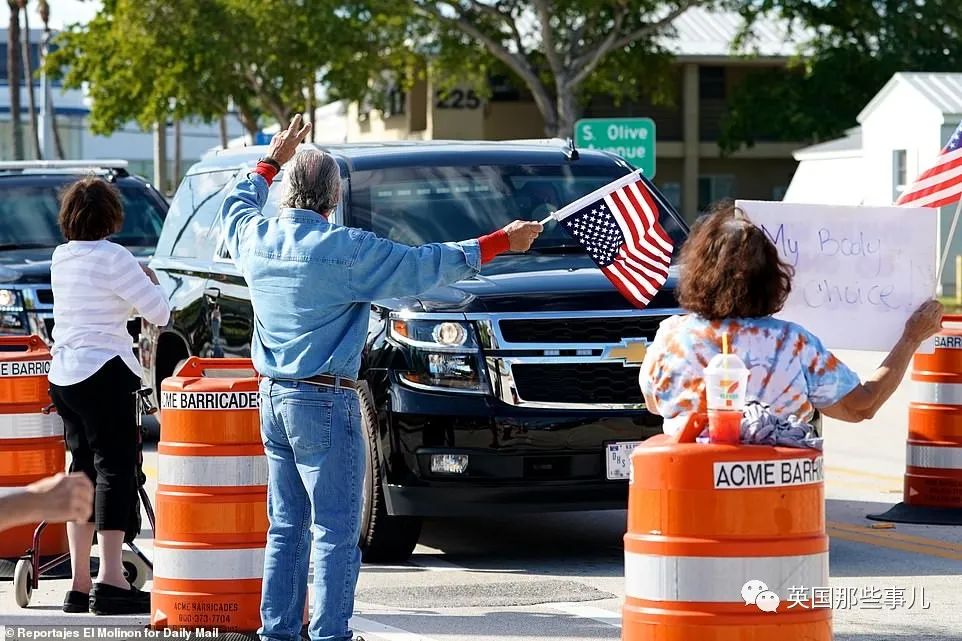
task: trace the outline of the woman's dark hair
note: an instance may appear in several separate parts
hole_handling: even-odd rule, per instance
[[[123,211],[118,191],[111,185],[98,177],[86,177],[67,186],[61,196],[61,206],[58,219],[60,227],[66,239],[86,241],[100,240],[119,231],[123,222]]]
[[[682,307],[709,320],[762,317],[773,314],[781,310],[790,292],[794,269],[780,258],[777,249],[761,228],[751,223],[730,199],[717,203],[704,217],[697,221],[681,252],[681,273],[677,298]]]

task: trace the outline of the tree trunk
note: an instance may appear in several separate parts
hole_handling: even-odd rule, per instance
[[[30,140],[33,147],[34,159],[42,159],[39,137],[38,120],[32,61],[30,54],[31,50],[31,36],[29,24],[28,12],[25,0],[21,0],[20,4],[22,9],[24,22],[23,26],[22,47],[21,55],[24,72],[24,78],[27,91],[28,100],[30,131]]]
[[[238,118],[244,128],[248,134],[248,145],[255,145],[257,135],[259,131],[257,119],[253,112],[246,106],[238,104],[237,107]]]
[[[269,87],[252,73],[248,71],[245,77],[249,86],[253,91],[260,106],[272,115],[277,121],[281,130],[286,129],[289,125],[292,114],[290,109],[284,105],[279,96]]]
[[[526,82],[528,87],[531,91],[536,105],[543,118],[545,135],[550,138],[558,136],[558,124],[559,120],[558,107],[558,101],[552,98],[549,94],[546,88],[540,85],[536,86]]]
[[[52,101],[52,97],[48,97],[48,100],[51,100],[50,104],[51,124],[51,129],[53,133],[55,147],[55,151],[57,159],[62,160],[65,158],[65,153],[59,127],[57,122],[55,109]],[[52,94],[48,88],[48,94]]]
[[[229,143],[227,125],[227,121],[226,114],[222,114],[219,119],[219,129],[221,145],[222,149],[227,149]]]
[[[316,128],[316,111],[317,107],[316,100],[316,84],[313,77],[308,88],[306,109],[307,113],[307,119],[311,126],[311,129],[308,135],[308,140],[311,142],[315,142]]]
[[[177,118],[174,122],[174,164],[172,182],[173,185],[178,185],[182,174],[182,122]]]
[[[558,118],[557,111],[554,105],[550,105],[546,106],[538,106],[544,121],[544,128],[545,136],[549,138],[558,136]]]
[[[267,105],[271,113],[277,121],[281,130],[287,129],[289,127],[292,116],[291,112],[286,108],[282,106],[280,102],[274,98],[267,98],[265,95],[264,100],[268,101]]]
[[[49,118],[49,129],[52,133],[54,143],[55,155],[58,160],[63,160],[65,156],[63,145],[57,121],[53,98],[47,75],[43,72],[42,91],[44,92],[45,106],[44,118]],[[50,13],[49,4],[46,0],[40,0],[38,7],[43,24],[42,56],[44,61],[49,52],[49,44],[52,36],[49,24]]]
[[[165,195],[169,193],[167,182],[167,162],[166,139],[166,122],[159,121],[155,124],[154,139],[154,186]]]
[[[8,7],[10,11],[10,16],[8,29],[7,56],[8,82],[10,102],[12,142],[14,160],[24,160],[24,144],[21,117],[20,90],[20,23],[19,19],[20,9],[17,0],[8,0]]]
[[[557,106],[558,116],[556,136],[563,138],[574,137],[574,126],[580,115],[580,106],[576,97],[575,88],[569,86],[565,86],[560,89],[557,99]]]

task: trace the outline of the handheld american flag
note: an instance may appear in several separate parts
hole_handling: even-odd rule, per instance
[[[939,155],[934,166],[920,175],[913,184],[906,188],[896,202],[898,206],[928,207],[937,208],[952,204],[962,199],[962,122]]]
[[[586,250],[589,255],[615,287],[636,307],[645,308],[667,279],[673,248],[672,241],[659,222],[662,211],[662,205],[636,171],[593,192],[551,214]]]

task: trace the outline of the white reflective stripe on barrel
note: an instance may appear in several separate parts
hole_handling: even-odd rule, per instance
[[[923,403],[949,405],[962,405],[962,384],[946,383],[932,383],[920,381],[912,381],[912,400],[916,402]]]
[[[63,426],[61,418],[55,414],[45,415],[39,412],[35,414],[0,414],[0,440],[34,438],[63,437]]]
[[[808,555],[772,557],[708,557],[660,556],[625,552],[625,593],[627,597],[656,601],[705,602],[744,602],[741,596],[742,585],[751,580],[760,580],[779,595],[787,595],[792,586],[820,587],[829,585],[828,552]]]
[[[155,545],[153,557],[153,574],[154,578],[189,580],[224,580],[259,579],[263,577],[264,569],[264,548],[226,549],[183,549],[162,547]]]
[[[266,456],[184,456],[165,454],[158,454],[158,483],[168,485],[205,487],[206,486],[222,487],[239,486],[263,486],[267,484],[268,472]]]
[[[962,469],[962,447],[917,445],[910,443],[907,444],[906,461],[907,466],[938,469]]]

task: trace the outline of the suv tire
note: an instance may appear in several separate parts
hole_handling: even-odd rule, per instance
[[[358,389],[366,458],[363,486],[360,539],[359,543],[364,561],[371,563],[389,563],[404,562],[410,557],[418,541],[422,526],[421,517],[393,516],[388,514],[383,487],[383,479],[378,446],[378,420],[367,382],[360,382]]]

